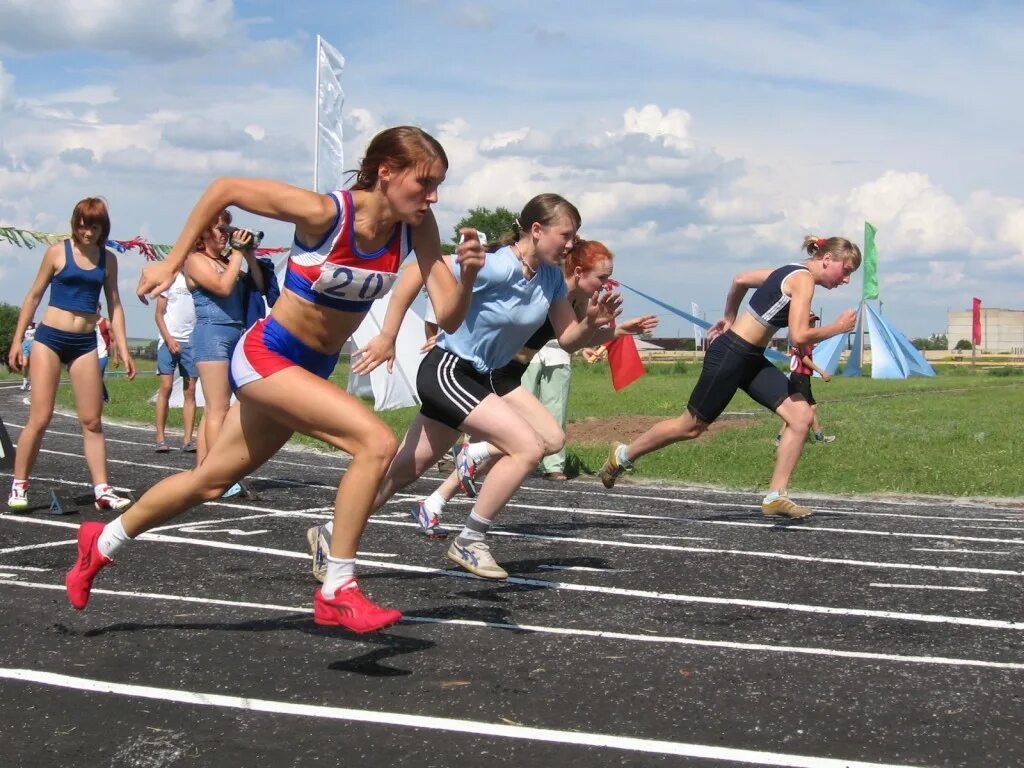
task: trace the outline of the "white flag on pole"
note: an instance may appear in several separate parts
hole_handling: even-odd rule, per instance
[[[704,334],[704,329],[694,323],[694,330],[695,348],[698,350],[702,349]],[[701,311],[699,305],[695,302],[691,302],[691,314],[695,317],[701,318]]]
[[[317,40],[316,111],[316,127],[314,187],[317,192],[327,192],[342,188],[344,179],[344,161],[342,115],[344,100],[344,93],[341,86],[341,77],[346,61],[339,51],[318,36]]]

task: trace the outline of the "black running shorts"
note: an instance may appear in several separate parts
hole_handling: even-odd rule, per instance
[[[701,375],[690,397],[687,408],[699,421],[709,424],[716,420],[726,408],[738,389],[742,390],[758,403],[774,412],[789,395],[789,384],[786,376],[764,357],[764,348],[748,343],[730,330],[715,339],[706,353]]]

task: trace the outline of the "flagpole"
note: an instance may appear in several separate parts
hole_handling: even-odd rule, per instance
[[[861,331],[859,335],[859,358],[861,370],[861,376],[863,376],[863,372],[865,361],[864,351],[865,349],[866,323],[864,320],[865,304],[863,300],[860,304],[858,313],[857,324],[861,326]]]
[[[319,64],[321,47],[321,37],[318,33],[316,43],[315,66],[315,89],[314,93],[315,105],[314,138],[314,158],[313,181],[313,190],[318,192],[319,150],[320,94],[320,68]]]

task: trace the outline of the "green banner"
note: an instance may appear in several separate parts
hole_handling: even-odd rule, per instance
[[[875,242],[876,228],[865,220],[864,237],[864,255],[863,300],[879,299],[879,290],[877,270],[877,261],[878,257]]]

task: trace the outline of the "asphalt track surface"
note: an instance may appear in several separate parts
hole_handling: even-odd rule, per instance
[[[513,498],[490,542],[511,576],[506,583],[485,582],[446,565],[443,542],[420,537],[407,513],[410,500],[433,489],[440,478],[433,472],[371,519],[359,555],[360,584],[371,597],[406,613],[403,623],[375,635],[359,636],[318,627],[311,620],[312,580],[303,536],[307,526],[326,519],[344,459],[337,455],[283,451],[252,478],[260,499],[208,504],[141,538],[99,576],[88,610],[76,613],[66,602],[62,577],[74,558],[73,539],[80,521],[110,517],[93,511],[76,419],[57,415],[45,439],[31,487],[33,511],[0,517],[0,766],[410,765],[414,766],[927,765],[1024,765],[1022,611],[1024,508],[950,501],[807,498],[816,514],[804,523],[774,524],[761,518],[756,493],[623,483],[608,493],[592,477],[556,485],[534,478]],[[135,493],[190,464],[191,455],[153,453],[149,429],[106,425],[111,480]],[[15,440],[28,411],[16,389],[0,389],[0,412]],[[74,515],[44,515],[52,489]],[[445,520],[455,525],[469,510],[464,502],[450,506]]]

